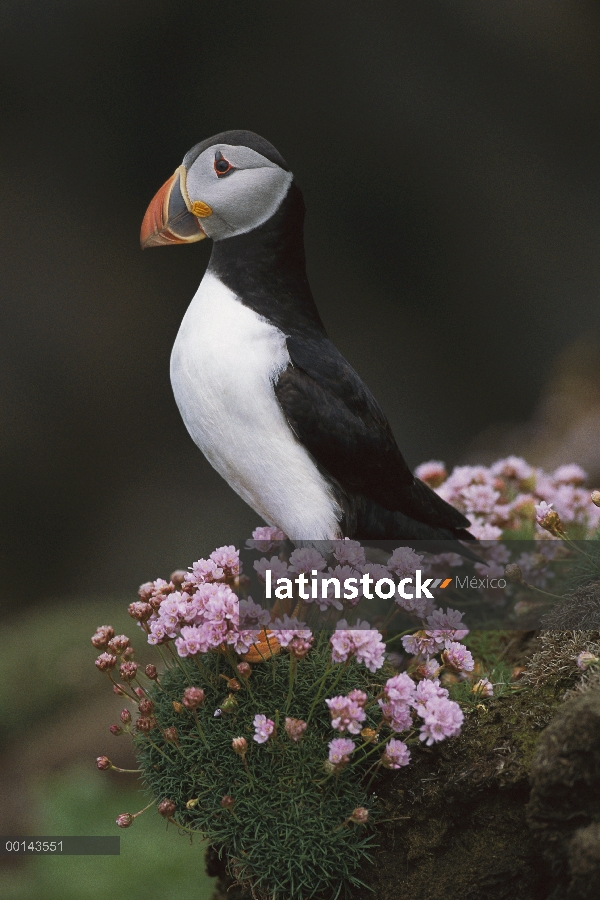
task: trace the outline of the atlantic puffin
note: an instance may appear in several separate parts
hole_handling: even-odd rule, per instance
[[[303,228],[305,209],[301,192],[284,158],[267,140],[250,131],[226,131],[196,144],[149,204],[141,229],[141,248],[196,242],[210,237],[213,245],[208,268],[181,324],[171,355],[170,373],[174,396],[188,432],[214,468],[263,520],[297,542],[343,539],[380,540],[469,541],[469,520],[412,474],[398,447],[384,413],[365,384],[328,337],[312,295],[306,273]]]

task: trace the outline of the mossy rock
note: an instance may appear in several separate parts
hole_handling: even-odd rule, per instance
[[[573,650],[595,636],[570,633],[541,635],[535,647],[537,662],[517,691],[468,709],[461,735],[433,747],[414,749],[411,764],[398,772],[384,774],[374,785],[384,807],[376,832],[375,864],[364,867],[358,875],[371,890],[359,889],[351,895],[358,900],[402,900],[564,900],[587,900],[600,894],[600,888],[589,894],[589,885],[595,885],[600,872],[600,693],[594,686],[584,696],[572,692],[565,701],[565,688],[574,685],[581,675],[573,661]],[[574,753],[570,757],[571,807],[565,809],[557,840],[550,839],[551,827],[539,825],[552,807],[552,778],[559,778],[565,764],[558,758],[543,790],[540,773],[556,738],[567,729]],[[224,864],[213,856],[210,871],[221,876],[213,900],[249,900],[251,895],[235,887],[225,873]],[[577,736],[584,711],[590,720],[585,748]],[[575,822],[568,818],[575,809]],[[553,652],[555,665],[548,663]]]

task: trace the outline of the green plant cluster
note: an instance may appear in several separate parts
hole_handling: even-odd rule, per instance
[[[375,844],[370,826],[377,820],[377,796],[368,794],[360,778],[379,762],[380,752],[368,745],[354,753],[350,764],[337,773],[327,769],[328,742],[335,737],[324,698],[360,689],[376,697],[392,671],[386,666],[374,675],[354,662],[330,667],[331,650],[323,633],[306,658],[295,662],[286,652],[254,665],[250,679],[231,698],[226,679],[236,676],[226,658],[217,651],[203,656],[202,671],[193,660],[183,659],[172,665],[148,691],[154,702],[158,728],[134,738],[145,783],[159,803],[167,798],[176,804],[172,820],[185,831],[200,834],[227,853],[232,874],[258,898],[307,900],[327,893],[328,899],[343,896],[354,886],[368,887],[355,875]],[[192,712],[179,706],[184,690],[191,685],[202,688],[206,695],[196,720]],[[253,741],[255,714],[263,714],[276,722],[276,732],[264,745]],[[285,715],[310,721],[299,743],[292,741],[284,730]],[[369,810],[369,823],[365,826],[346,821],[357,806]],[[245,761],[232,750],[232,739],[243,736],[249,743]],[[363,726],[376,729],[380,719],[379,707],[372,705]],[[176,727],[179,745],[166,742],[160,730]],[[290,665],[297,667],[290,695]],[[220,805],[224,796],[234,800],[231,808]],[[232,705],[234,709],[215,716],[215,710]]]

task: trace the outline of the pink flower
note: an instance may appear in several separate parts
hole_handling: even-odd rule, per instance
[[[591,665],[598,663],[600,661],[596,655],[588,651],[583,651],[578,654],[577,660],[577,665],[581,670],[585,670]]]
[[[284,614],[283,619],[278,618],[273,621],[271,628],[281,647],[288,647],[291,642],[299,640],[306,642],[310,645],[313,640],[312,632],[306,627],[305,623],[301,622],[295,617],[290,618],[287,614]]]
[[[483,514],[489,514],[493,511],[500,494],[490,485],[483,484],[481,485],[475,484],[467,487],[462,491],[462,497],[466,512],[470,514],[478,513]]]
[[[541,524],[552,511],[553,503],[548,504],[546,501],[542,500],[541,502],[535,505],[536,520],[538,524],[542,525]]]
[[[218,566],[212,558],[208,560],[201,559],[193,563],[190,580],[198,584],[202,584],[207,582],[220,581],[224,576],[224,572],[222,568]]]
[[[313,570],[322,571],[326,566],[326,560],[316,549],[309,547],[295,549],[290,556],[289,563],[289,568],[291,572],[298,573],[311,574]]]
[[[329,761],[336,766],[341,766],[346,764],[349,760],[349,756],[355,749],[355,744],[351,739],[343,738],[338,738],[331,741],[328,746],[329,748]]]
[[[450,641],[446,643],[446,647],[442,654],[442,657],[446,666],[457,671],[472,671],[474,667],[474,661],[472,655],[465,646],[457,642]]]
[[[266,581],[266,571],[270,569],[271,573],[272,585],[276,587],[278,578],[289,577],[289,572],[287,564],[281,560],[276,556],[272,556],[270,561],[265,557],[254,562],[253,566],[258,576],[263,582]]]
[[[246,546],[250,549],[256,549],[263,552],[267,552],[272,549],[275,545],[283,541],[287,538],[280,529],[270,526],[259,526],[252,533],[252,540],[247,542]]]
[[[381,759],[385,768],[396,769],[409,764],[410,760],[410,752],[406,744],[400,740],[392,738],[386,746]]]
[[[381,698],[378,702],[384,719],[393,732],[402,732],[412,726],[412,717],[410,707],[407,703],[393,701],[387,702]]]
[[[414,475],[434,489],[438,487],[447,479],[448,475],[444,462],[439,461],[430,461],[421,464],[415,470]]]
[[[265,743],[273,733],[275,725],[274,721],[267,718],[265,715],[257,714],[254,718],[253,723],[255,730],[255,734],[252,738],[258,743]]]
[[[387,564],[388,568],[400,578],[409,577],[414,577],[417,568],[422,568],[423,560],[423,556],[416,553],[408,547],[400,547],[395,549],[392,555],[388,560]]]
[[[397,675],[387,680],[384,689],[384,693],[388,699],[395,702],[400,701],[406,703],[410,703],[414,699],[416,688],[416,684],[408,674],[404,672]]]
[[[530,479],[534,472],[533,468],[521,458],[514,456],[510,456],[505,459],[499,460],[490,467],[490,471],[493,476],[498,476],[520,482]]]
[[[565,484],[580,485],[584,483],[587,477],[587,473],[577,464],[566,464],[557,468],[553,474],[553,477],[556,482]]]
[[[361,723],[366,719],[366,714],[362,706],[346,697],[340,696],[324,700],[330,711],[332,727],[340,732],[347,730],[353,734],[358,734],[361,730]]]
[[[248,599],[239,601],[239,627],[243,629],[257,628],[259,630],[270,623],[271,616],[270,611],[255,603],[250,596]]]
[[[366,561],[365,552],[360,543],[357,541],[346,539],[343,541],[335,541],[333,554],[340,564],[345,565],[349,565],[355,568],[360,568]]]
[[[332,655],[332,661],[336,663],[346,661],[350,656],[354,655],[358,663],[362,663],[373,673],[384,664],[385,644],[381,641],[382,636],[379,632],[368,628],[368,624],[357,622],[353,630],[348,630],[348,625],[345,620],[341,620],[337,623],[336,630],[329,640],[333,648]]]
[[[428,747],[434,743],[459,734],[464,718],[462,711],[457,703],[442,696],[434,696],[426,701],[423,711],[418,712],[425,722],[420,728],[420,740],[425,741]],[[422,684],[432,684],[432,682],[422,682]]]
[[[487,677],[484,677],[476,682],[471,689],[473,693],[481,697],[489,697],[493,696],[493,685]]]
[[[235,576],[240,574],[239,551],[232,545],[218,548],[210,554],[210,559],[229,576]]]

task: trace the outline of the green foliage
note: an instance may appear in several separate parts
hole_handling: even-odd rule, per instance
[[[372,674],[354,662],[329,668],[330,650],[325,638],[297,666],[293,690],[289,695],[290,669],[296,662],[286,653],[255,665],[249,683],[234,695],[238,705],[232,713],[213,716],[228,695],[227,677],[236,675],[225,658],[216,652],[203,656],[202,672],[192,660],[180,660],[161,676],[160,685],[150,688],[159,728],[177,727],[179,747],[166,743],[159,729],[135,738],[138,760],[150,791],[157,800],[170,799],[176,804],[175,821],[184,829],[203,834],[216,846],[226,848],[232,873],[242,884],[251,884],[257,898],[306,900],[326,894],[329,899],[344,895],[351,886],[362,885],[355,873],[369,857],[374,838],[364,827],[346,821],[357,806],[369,809],[371,823],[378,818],[374,799],[369,800],[360,776],[379,760],[380,750],[367,757],[371,744],[354,753],[349,766],[334,774],[325,769],[329,741],[335,737],[323,698],[346,693],[357,687],[376,697],[390,672]],[[174,705],[189,685],[203,687],[206,697],[198,711],[198,725],[191,711],[176,712]],[[261,713],[276,722],[276,733],[262,746],[253,740],[253,717]],[[306,720],[315,704],[306,733],[297,744],[284,731],[285,715]],[[232,749],[233,738],[247,738],[246,764]],[[367,712],[365,727],[375,728],[381,716],[376,703]],[[221,801],[226,794],[234,799],[233,809],[222,808]],[[197,799],[190,809],[185,804]],[[357,736],[357,746],[364,742]]]

